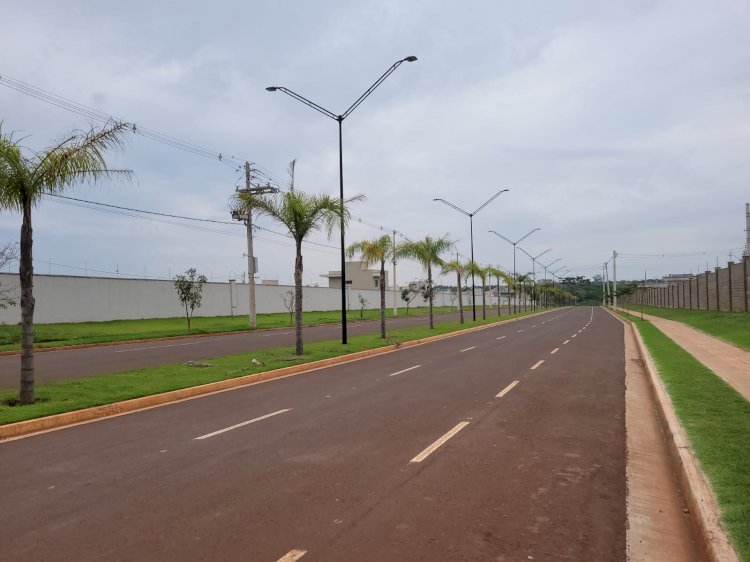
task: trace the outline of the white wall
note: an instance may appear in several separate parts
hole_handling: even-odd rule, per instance
[[[34,275],[35,322],[43,323],[97,321],[184,316],[172,282],[165,280],[121,279],[93,277]],[[248,315],[248,285],[210,282],[204,285],[202,304],[195,312],[194,316],[229,316],[233,311],[236,316]],[[340,290],[326,287],[303,287],[303,309],[307,311],[340,310]],[[286,312],[282,298],[293,286],[275,285],[256,285],[257,313]],[[357,311],[360,307],[358,295],[362,294],[369,302],[367,308],[379,308],[380,294],[378,290],[349,289],[349,309]],[[20,322],[20,306],[0,310],[0,324],[15,324]],[[0,273],[0,287],[19,287],[18,274]],[[451,302],[447,293],[437,291],[434,301],[435,306],[450,306]],[[410,303],[410,307],[426,306],[426,302],[420,296]],[[389,310],[393,305],[392,290],[386,293],[386,304]],[[493,306],[498,301],[487,294],[486,306]],[[470,294],[464,293],[464,307],[470,306]],[[405,304],[397,294],[399,310],[405,309]],[[477,305],[481,307],[481,296],[477,296]]]

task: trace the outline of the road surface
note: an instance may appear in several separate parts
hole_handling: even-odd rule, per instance
[[[240,560],[263,561],[625,560],[625,462],[623,325],[600,308],[581,307],[556,311],[440,341],[309,373],[12,441],[0,443],[0,492],[5,508],[0,531],[4,560]]]

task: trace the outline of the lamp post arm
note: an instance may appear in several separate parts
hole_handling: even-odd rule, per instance
[[[522,247],[518,246],[519,251],[520,250],[526,255],[533,261],[535,260],[535,258],[525,250]]]
[[[467,216],[472,217],[472,213],[470,213],[451,203],[443,199],[439,198],[436,198],[432,200],[435,201],[439,201],[456,210]]]
[[[488,231],[498,236],[510,244],[515,246],[516,243],[507,238],[501,234],[493,230]]]
[[[531,259],[535,260],[539,260],[537,259],[542,256],[552,250],[551,249],[551,248],[542,252],[536,256]]]
[[[265,88],[269,91],[280,91],[295,99],[334,120],[339,120],[339,116],[306,98],[285,87],[279,86]]]
[[[514,243],[518,244],[519,243],[528,237],[535,232],[539,230],[541,230],[541,228],[540,227],[532,230],[525,235]]]
[[[493,201],[500,195],[505,192],[509,191],[509,189],[504,189],[499,191],[483,204],[472,213],[470,214],[475,215],[485,207]]]
[[[346,119],[370,94],[376,89],[404,62],[411,62],[417,60],[416,57],[411,56],[400,60],[395,63],[384,72],[360,97],[339,117],[342,120]]]

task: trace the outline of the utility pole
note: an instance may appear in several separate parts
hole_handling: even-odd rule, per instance
[[[397,305],[398,289],[396,281],[396,258],[395,254],[396,246],[396,231],[394,228],[393,233],[392,245],[393,257],[392,261],[393,271],[393,281],[392,279],[393,287],[393,317],[397,317]]]
[[[606,302],[605,281],[605,270],[606,264],[604,267],[603,265],[602,280],[602,306],[606,308]]]
[[[234,220],[241,220],[246,224],[247,238],[248,285],[249,314],[248,314],[250,327],[254,328],[257,326],[256,317],[256,299],[254,279],[255,271],[255,261],[253,249],[252,224],[252,209],[249,205],[242,209],[236,210],[231,213]],[[271,193],[278,193],[278,189],[267,186],[254,187],[251,183],[251,171],[250,162],[245,162],[245,188],[235,190],[240,194],[257,195]]]
[[[613,310],[617,310],[618,305],[617,300],[617,279],[616,264],[617,252],[613,250]]]

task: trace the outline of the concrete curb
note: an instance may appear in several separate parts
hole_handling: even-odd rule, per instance
[[[0,441],[63,428],[69,426],[138,411],[211,394],[281,378],[319,370],[326,367],[357,361],[362,359],[457,336],[536,316],[551,311],[544,311],[516,318],[508,319],[447,333],[335,357],[215,382],[94,407],[17,422],[0,426]]]
[[[740,560],[720,522],[719,509],[710,484],[693,453],[684,429],[679,422],[670,397],[664,386],[657,369],[639,332],[633,323],[606,309],[611,314],[628,326],[632,331],[655,397],[659,415],[667,429],[669,438],[668,445],[673,466],[677,473],[677,477],[684,494],[684,499],[691,513],[690,521],[694,529],[701,549],[711,562],[739,562]]]

